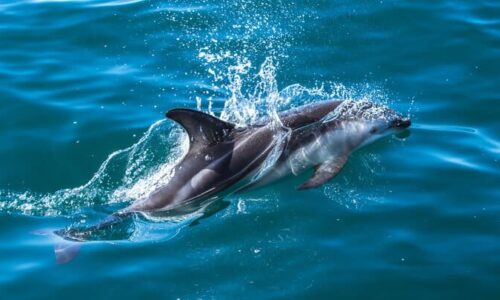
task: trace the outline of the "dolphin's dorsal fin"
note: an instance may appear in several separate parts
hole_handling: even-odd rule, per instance
[[[308,180],[298,187],[299,190],[314,188],[319,186],[327,182],[337,175],[340,172],[347,161],[348,157],[347,155],[343,155],[334,159],[326,161],[321,164],[316,166],[313,176]]]
[[[175,121],[181,125],[188,133],[190,141],[190,148],[196,145],[205,146],[210,146],[228,140],[229,133],[235,128],[235,125],[221,120],[208,114],[189,109],[172,109],[166,113],[166,117]]]

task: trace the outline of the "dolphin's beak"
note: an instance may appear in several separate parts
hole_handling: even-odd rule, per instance
[[[390,127],[396,129],[400,129],[400,130],[408,128],[411,124],[411,120],[407,118],[397,118],[399,119],[395,119],[391,124]]]

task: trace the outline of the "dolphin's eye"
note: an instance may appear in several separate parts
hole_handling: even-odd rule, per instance
[[[376,127],[372,127],[370,130],[370,134],[375,134],[377,132],[377,128]]]

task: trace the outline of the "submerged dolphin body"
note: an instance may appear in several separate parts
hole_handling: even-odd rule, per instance
[[[323,101],[302,106],[279,114],[279,123],[267,120],[240,128],[232,124],[201,112],[187,109],[173,109],[165,115],[180,124],[189,136],[189,151],[175,167],[171,180],[153,192],[147,197],[112,215],[102,223],[85,229],[66,229],[55,232],[66,239],[76,241],[85,241],[94,233],[122,221],[124,217],[136,212],[183,212],[209,198],[235,187],[239,183],[261,170],[271,152],[279,146],[281,147],[276,160],[258,179],[242,188],[248,188],[263,185],[291,174],[297,175],[310,168],[314,168],[314,175],[298,188],[305,189],[320,186],[331,179],[340,172],[352,151],[389,133],[404,129],[410,126],[410,120],[384,106],[366,101],[349,101]],[[278,145],[277,136],[286,136],[282,145]]]

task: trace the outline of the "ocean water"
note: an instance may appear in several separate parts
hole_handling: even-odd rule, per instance
[[[149,298],[184,299],[240,298],[247,299],[300,298],[339,299],[500,299],[500,2],[492,0],[349,1],[277,0],[169,0],[1,0],[0,5],[0,299],[126,299]],[[187,140],[180,127],[164,119],[164,112],[175,107],[198,108],[242,125],[279,110],[329,98],[379,101],[413,118],[409,136],[401,139],[390,137],[355,152],[340,175],[323,187],[305,191],[294,190],[309,174],[288,179],[258,190],[226,196],[205,211],[167,219],[139,216],[129,222],[130,233],[110,232],[116,240],[85,243],[71,263],[56,264],[54,249],[61,242],[49,234],[54,229],[91,224],[148,193],[170,177],[172,167],[185,151]]]

